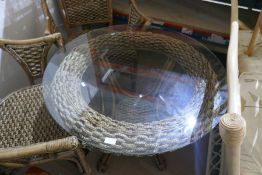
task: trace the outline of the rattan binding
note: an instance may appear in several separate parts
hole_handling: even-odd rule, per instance
[[[47,64],[47,55],[49,50],[52,45],[52,44],[56,43],[61,46],[63,42],[62,41],[61,35],[60,33],[56,33],[50,35],[33,39],[22,40],[18,40],[0,39],[0,48],[1,48],[7,52],[21,65],[27,74],[32,84],[33,84],[35,80],[42,77],[46,66]]]
[[[72,152],[66,156],[69,158],[77,158],[77,151],[80,152],[80,145],[76,137],[70,136],[60,127],[56,123],[49,114],[44,104],[42,93],[42,85],[36,85],[34,86],[21,89],[9,95],[1,102],[0,107],[0,163],[1,165],[17,167],[32,165],[42,163],[47,161],[65,158],[59,156],[51,158],[47,155],[70,151]]]

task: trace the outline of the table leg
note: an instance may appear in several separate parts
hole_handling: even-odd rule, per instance
[[[100,172],[104,172],[108,169],[112,156],[112,154],[108,154],[106,153],[104,154],[103,154],[99,161],[97,165],[97,171]]]
[[[154,158],[157,166],[160,171],[162,171],[166,169],[167,168],[167,164],[165,159],[163,155],[162,155],[156,154],[158,155],[154,155]]]

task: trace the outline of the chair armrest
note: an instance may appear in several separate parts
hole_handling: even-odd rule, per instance
[[[72,136],[71,137],[67,137],[62,139],[55,140],[47,142],[39,143],[27,146],[22,147],[8,148],[0,149],[0,161],[6,160],[10,160],[15,159],[29,157],[37,155],[55,153],[67,151],[74,150],[79,146],[79,143],[76,137]]]

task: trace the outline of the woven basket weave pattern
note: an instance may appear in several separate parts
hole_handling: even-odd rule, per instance
[[[34,84],[34,82],[37,78],[41,78],[43,75],[46,66],[47,60],[47,55],[49,50],[53,43],[55,43],[59,46],[62,46],[62,42],[61,35],[60,33],[57,33],[53,34],[42,37],[32,39],[22,40],[18,40],[0,39],[0,48],[7,52],[20,64],[27,74],[32,84]]]
[[[103,55],[105,50],[124,49],[137,48],[161,51],[171,58],[177,58],[176,62],[181,65],[191,76],[199,77],[205,80],[206,86],[200,112],[199,111],[198,122],[202,125],[197,125],[195,129],[193,140],[202,136],[210,130],[212,119],[215,114],[213,112],[213,106],[214,96],[217,91],[217,77],[204,56],[192,47],[181,41],[163,35],[144,32],[118,32],[113,35],[109,34],[102,35],[89,42],[89,46],[85,45],[77,48],[70,54],[66,57],[59,67],[51,85],[47,85],[44,89],[46,94],[52,94],[52,103],[50,103],[63,120],[67,130],[76,135],[88,146],[93,146],[105,150],[116,153],[131,155],[153,154],[160,153],[180,148],[186,145],[192,141],[190,138],[191,133],[184,132],[184,124],[187,118],[179,117],[180,118],[173,117],[164,120],[147,123],[138,123],[134,124],[114,120],[99,113],[90,108],[82,98],[80,85],[82,75],[86,69],[95,60],[87,59],[92,57],[90,52],[94,47],[97,55]],[[106,137],[118,139],[115,145],[109,145],[103,142]]]
[[[23,89],[15,92],[11,94],[1,102],[0,107],[0,148],[7,148],[19,146],[27,146],[33,144],[64,138],[69,135],[63,130],[59,127],[49,114],[44,104],[42,93],[42,88],[40,85],[36,85],[29,88]]]
[[[142,15],[137,10],[132,3],[130,6],[129,17],[128,24],[131,25],[137,26],[142,25],[143,25],[145,21]]]
[[[66,17],[67,15],[69,25],[80,25],[92,23],[97,22],[108,22],[110,19],[110,15],[111,11],[109,7],[108,0],[64,0],[65,12]]]
[[[43,74],[44,70],[44,65],[45,65],[44,61],[46,61],[42,58],[45,58],[45,50],[49,49],[49,45],[44,43],[40,43],[40,44],[30,46],[26,46],[22,45],[23,46],[11,45],[7,45],[6,48],[13,56],[14,54],[16,58],[19,62],[23,62],[27,69],[33,77],[39,77]]]

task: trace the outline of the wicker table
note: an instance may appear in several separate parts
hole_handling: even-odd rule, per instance
[[[165,32],[155,29],[144,31],[126,26],[116,26],[92,31],[77,38],[66,45],[65,52],[61,49],[52,56],[44,75],[44,96],[47,108],[56,121],[69,133],[78,137],[85,146],[98,148],[105,152],[128,155],[152,155],[172,151],[185,146],[199,139],[206,134],[218,123],[220,114],[226,103],[225,71],[219,60],[210,52],[197,42],[187,37],[174,33]]]

